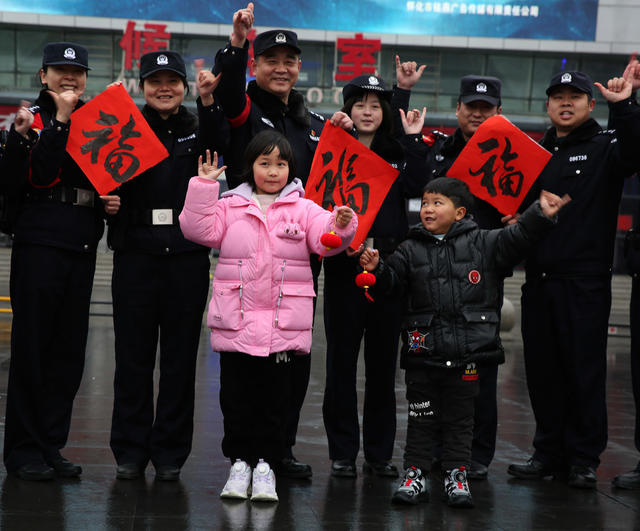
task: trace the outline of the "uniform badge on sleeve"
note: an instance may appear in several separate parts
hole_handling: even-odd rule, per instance
[[[469,272],[468,277],[470,283],[475,285],[479,283],[481,279],[481,275],[479,271],[475,270],[473,270]]]

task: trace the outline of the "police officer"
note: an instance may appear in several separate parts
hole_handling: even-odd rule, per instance
[[[135,479],[142,475],[149,460],[153,462],[158,480],[177,480],[182,466],[190,453],[192,441],[196,360],[203,313],[208,291],[210,262],[207,249],[183,238],[177,219],[183,205],[189,179],[197,173],[198,158],[206,149],[222,151],[226,131],[224,118],[212,95],[217,80],[204,84],[199,80],[198,118],[182,105],[188,87],[185,64],[180,54],[171,50],[146,53],[140,61],[140,82],[146,104],[141,112],[170,155],[166,159],[120,187],[122,210],[109,221],[109,244],[115,250],[112,286],[116,364],[114,384],[114,404],[110,444],[118,465],[116,475],[118,479]],[[154,409],[154,371],[158,341],[160,368],[158,398]]]
[[[426,160],[426,172],[433,178],[446,176],[449,169],[480,125],[487,119],[501,113],[501,81],[496,77],[473,75],[467,75],[461,78],[459,96],[456,108],[456,116],[459,124],[452,136],[448,136],[438,131],[433,131],[423,139],[429,148]],[[497,387],[498,365],[494,364],[478,366],[479,373],[480,391],[475,401],[474,432],[472,451],[472,459],[467,476],[472,479],[483,479],[487,477],[489,465],[494,457],[497,431]],[[481,229],[492,229],[502,227],[502,214],[493,206],[476,196],[471,213]]]
[[[245,148],[253,136],[262,130],[274,128],[284,134],[291,145],[294,153],[298,178],[306,183],[315,151],[323,126],[324,118],[306,108],[303,95],[294,88],[297,81],[301,65],[299,48],[296,33],[286,30],[271,30],[258,34],[253,41],[254,57],[250,62],[257,78],[246,85],[245,73],[248,60],[249,43],[247,36],[254,22],[253,3],[249,3],[247,7],[236,12],[233,18],[233,30],[229,44],[217,53],[213,72],[223,74],[216,93],[231,127],[229,148],[225,154],[226,174],[229,187],[236,187],[242,180],[242,159]],[[291,450],[295,442],[300,410],[303,404],[310,375],[310,356],[292,356],[290,407],[287,421],[285,459],[274,467],[278,475],[302,478],[312,477],[312,470],[310,466],[296,460]],[[314,273],[314,283],[317,291],[317,277],[322,263],[312,258],[311,263]]]
[[[596,470],[607,441],[607,414],[605,397],[607,327],[611,301],[611,273],[618,208],[624,177],[631,175],[638,166],[639,159],[637,147],[640,136],[640,108],[632,97],[632,83],[623,77],[610,79],[606,88],[599,83],[595,84],[609,104],[611,130],[603,131],[591,116],[595,103],[592,92],[593,81],[583,72],[565,71],[553,76],[547,90],[547,112],[552,124],[540,143],[553,155],[536,182],[532,195],[544,189],[561,196],[568,194],[572,200],[559,214],[558,224],[537,246],[526,262],[526,282],[522,289],[522,329],[525,365],[529,394],[536,421],[536,430],[533,441],[534,454],[526,463],[509,465],[508,473],[521,479],[535,479],[550,476],[567,478],[570,486],[578,488],[596,488]]]
[[[640,212],[636,211],[635,220],[636,226],[626,233],[624,247],[624,255],[628,270],[632,277],[632,288],[630,302],[630,319],[631,341],[630,356],[631,378],[635,407],[635,419],[634,442],[637,450],[640,451],[640,229],[638,225]],[[613,486],[625,489],[640,489],[640,463],[632,470],[615,476],[612,481]]]
[[[31,151],[26,194],[16,221],[11,266],[10,291],[13,314],[10,369],[8,387],[4,448],[4,462],[8,472],[26,480],[46,480],[56,477],[78,477],[83,469],[60,454],[67,441],[74,398],[82,377],[88,328],[89,308],[98,242],[103,234],[105,212],[116,213],[120,200],[112,195],[99,198],[89,180],[66,151],[72,112],[82,105],[81,97],[85,90],[88,69],[88,50],[83,46],[68,42],[54,42],[45,46],[39,75],[43,88],[31,111],[34,115],[33,128],[41,134]]]

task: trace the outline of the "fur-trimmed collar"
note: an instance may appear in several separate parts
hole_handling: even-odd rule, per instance
[[[292,89],[289,95],[288,104],[284,104],[280,98],[264,90],[258,86],[255,79],[248,84],[247,90],[247,94],[252,101],[258,106],[273,123],[280,121],[284,115],[292,120],[304,126],[310,126],[310,121],[309,114],[306,108],[302,94]]]

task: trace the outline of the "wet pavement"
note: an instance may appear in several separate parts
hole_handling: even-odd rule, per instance
[[[108,444],[113,395],[112,386],[114,362],[109,283],[111,255],[101,252],[95,281],[93,311],[92,315],[84,378],[75,403],[70,439],[64,455],[84,468],[81,479],[34,483],[8,477],[1,469],[0,530],[89,530],[294,529],[298,530],[469,529],[640,529],[640,491],[627,491],[611,488],[611,477],[634,467],[639,457],[633,445],[634,409],[629,370],[629,339],[625,336],[630,280],[622,276],[614,278],[614,304],[611,321],[618,327],[610,338],[608,353],[608,380],[609,444],[602,457],[596,491],[574,490],[561,481],[524,481],[511,478],[505,471],[509,463],[529,457],[534,426],[527,394],[518,326],[503,335],[508,360],[499,371],[499,426],[496,456],[489,470],[489,480],[470,483],[476,509],[451,509],[440,500],[441,479],[432,479],[432,501],[416,507],[396,507],[389,504],[396,482],[361,475],[356,480],[331,478],[321,408],[324,383],[323,328],[318,326],[314,335],[311,382],[302,414],[295,457],[314,466],[313,480],[278,480],[279,504],[222,501],[218,496],[227,478],[229,463],[221,454],[222,419],[218,402],[219,378],[218,356],[208,348],[208,331],[203,326],[197,374],[195,431],[193,451],[183,469],[180,482],[154,481],[154,467],[148,467],[145,480],[127,481],[115,480],[115,463]],[[11,316],[0,312],[0,412],[4,414]],[[401,370],[395,382],[398,400],[398,430],[394,455],[394,463],[400,466],[406,426],[406,404]],[[8,250],[0,249],[0,296],[8,294]],[[523,275],[518,274],[507,282],[505,291],[519,312],[519,288]]]

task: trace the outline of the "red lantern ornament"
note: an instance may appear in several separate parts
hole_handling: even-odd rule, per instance
[[[370,294],[368,293],[368,289],[373,286],[376,282],[376,278],[374,274],[369,272],[365,269],[362,273],[359,273],[356,277],[355,281],[357,286],[365,290],[365,296],[370,302],[374,302],[374,300]]]
[[[325,246],[326,251],[329,251],[342,245],[342,238],[333,231],[330,232],[322,234],[320,238],[321,244]],[[321,260],[324,254],[320,254],[318,258]]]

